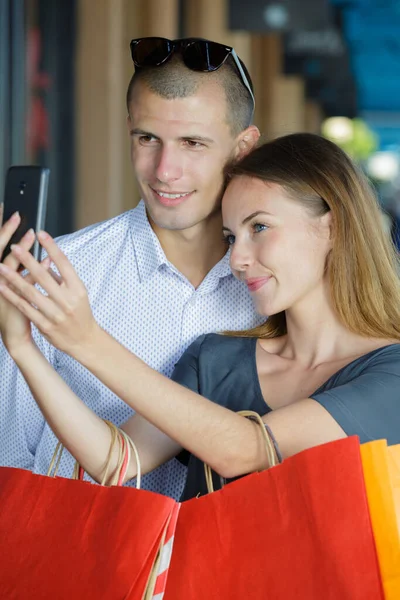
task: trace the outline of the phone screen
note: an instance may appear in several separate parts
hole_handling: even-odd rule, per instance
[[[49,170],[41,167],[31,166],[23,166],[19,167],[11,167],[7,173],[4,198],[3,217],[3,222],[7,221],[17,210],[21,218],[20,224],[5,250],[3,257],[9,253],[11,244],[18,243],[25,233],[31,228],[36,231],[44,228]],[[39,248],[36,242],[32,251],[37,259]]]

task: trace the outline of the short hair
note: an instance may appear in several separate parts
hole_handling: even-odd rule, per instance
[[[400,304],[399,255],[384,229],[378,201],[365,175],[337,145],[315,134],[297,133],[281,137],[266,143],[251,152],[238,163],[226,168],[227,178],[246,177],[280,185],[290,198],[302,204],[310,214],[318,217],[330,211],[332,215],[332,234],[333,246],[327,258],[326,270],[328,277],[332,302],[335,312],[347,329],[363,336],[400,340]],[[274,337],[286,334],[286,321],[284,312],[269,317],[266,323],[252,330],[235,334],[253,337]]]
[[[247,128],[252,123],[254,108],[253,101],[249,92],[242,81],[241,76],[231,55],[220,68],[212,72],[202,72],[191,70],[185,65],[179,52],[177,52],[162,65],[153,67],[136,68],[128,87],[126,99],[128,113],[136,86],[140,81],[144,84],[153,92],[166,99],[183,98],[194,95],[204,81],[215,81],[221,86],[225,93],[227,107],[226,116],[233,135],[236,135]],[[250,77],[244,63],[240,61],[252,89],[252,85]]]

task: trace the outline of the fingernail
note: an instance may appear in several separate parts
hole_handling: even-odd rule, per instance
[[[7,273],[9,270],[7,266],[1,263],[0,264],[0,272]]]
[[[15,220],[19,219],[20,216],[18,211],[17,211],[11,216],[11,220],[13,221],[17,221]]]
[[[38,238],[42,240],[46,240],[50,238],[49,233],[48,235],[45,231],[41,230],[38,234]]]
[[[22,250],[19,245],[16,244],[12,244],[10,247],[11,251],[15,254],[17,255],[21,253],[22,251]]]

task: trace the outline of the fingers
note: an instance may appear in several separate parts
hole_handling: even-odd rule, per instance
[[[40,263],[51,275],[52,273],[51,269],[50,271],[51,260],[47,255]],[[33,285],[35,284],[35,282],[33,278],[28,271],[24,270],[26,271],[20,274],[24,277],[25,281]]]
[[[48,272],[57,284],[60,285],[63,283],[62,277],[61,277],[52,269],[50,269],[51,263],[52,262],[50,257],[46,256],[41,263],[41,264]]]
[[[41,231],[37,236],[42,246],[47,252],[49,257],[61,275],[54,277],[52,272],[51,277],[58,282],[63,282],[68,287],[78,289],[83,287],[82,283],[71,264],[65,255],[58,247],[50,235],[45,232]],[[12,252],[18,259],[30,272],[34,277],[36,282],[40,284],[50,294],[51,289],[56,293],[55,287],[52,288],[47,289],[46,285],[51,286],[49,275],[45,275],[44,269],[41,269],[39,264],[29,253],[21,251],[21,244],[17,244],[12,246]]]
[[[7,282],[8,285],[0,286],[1,292],[14,306],[21,310],[21,303],[16,304],[16,298],[22,298],[33,307],[36,307],[36,312],[39,311],[46,317],[53,321],[57,321],[62,317],[62,313],[56,303],[50,298],[41,293],[33,284],[24,277],[14,271],[4,264],[0,264],[0,273]],[[53,285],[59,288],[58,284],[54,282],[52,278],[45,270],[42,266],[37,263],[39,268],[45,271]],[[11,300],[4,291],[8,289],[13,295]],[[36,280],[35,275],[30,273],[28,277]],[[27,311],[23,311],[24,315],[28,316]]]
[[[49,274],[54,280],[60,286],[63,282],[62,278],[53,270],[50,267],[51,263],[51,259],[47,256],[40,264],[47,270]],[[36,283],[33,277],[30,273],[26,271],[26,274],[22,274],[22,275],[27,282],[33,285]]]
[[[51,269],[48,270],[48,271],[51,276],[58,285],[60,285],[63,283],[63,279],[54,271]]]
[[[16,213],[0,228],[0,259],[2,256],[3,252],[19,225],[20,221],[20,217],[18,213]],[[23,237],[20,242],[21,246],[24,250],[30,250],[35,240],[35,234],[31,228]],[[15,271],[17,271],[20,263],[17,257],[10,253],[4,260],[4,264],[5,264]]]
[[[29,251],[32,247],[35,241],[35,234],[33,230],[34,229],[30,229],[20,240],[19,244],[24,251]],[[4,260],[4,264],[8,266],[13,270],[17,271],[20,265],[20,262],[17,256],[11,252]]]
[[[47,270],[49,270],[51,264],[51,260],[49,256],[46,256],[41,262],[40,264]]]
[[[35,282],[33,278],[28,271],[21,272],[19,269],[18,271],[20,274],[24,279],[24,281],[32,285],[35,285]],[[50,258],[46,257],[41,263],[44,268],[49,269],[51,262]],[[15,294],[19,294],[18,290],[13,287],[10,283],[7,283],[7,285]],[[4,278],[0,278],[0,281],[3,282],[5,281]],[[54,278],[58,277],[54,272]],[[51,272],[49,273],[53,275],[53,271],[49,271]],[[59,278],[59,282],[61,282],[61,279]]]
[[[22,248],[19,244],[12,246],[12,253],[29,272],[31,281],[38,284],[53,300],[61,306],[65,306],[65,298],[57,281],[44,266],[39,263],[28,251],[22,249]],[[11,283],[15,286],[15,282],[10,280],[3,270],[3,276]],[[22,289],[23,285],[20,281],[20,286]],[[24,293],[19,287],[19,292]]]
[[[50,235],[47,232],[41,231],[38,234],[38,239],[42,246],[46,251],[56,266],[61,276],[67,287],[69,287],[77,284],[80,280],[71,264],[65,255],[57,245]]]
[[[0,259],[1,259],[4,251],[12,236],[17,229],[20,223],[20,216],[18,212],[15,212],[12,216],[0,229]]]
[[[7,285],[0,283],[0,294],[26,317],[41,331],[45,333],[49,327],[49,323],[45,316],[43,315],[30,304]],[[40,292],[38,292],[41,296]]]

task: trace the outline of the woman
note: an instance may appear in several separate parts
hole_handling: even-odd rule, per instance
[[[101,479],[110,443],[110,430],[66,385],[44,359],[30,338],[29,321],[33,322],[53,345],[77,359],[138,413],[122,426],[138,446],[144,473],[150,471],[185,449],[191,454],[184,500],[205,491],[203,461],[224,478],[232,478],[267,467],[262,433],[255,423],[234,414],[243,408],[257,411],[272,431],[284,458],[315,445],[356,434],[362,442],[385,437],[391,444],[400,442],[400,412],[397,405],[400,387],[400,286],[396,271],[396,255],[382,228],[377,203],[365,180],[342,151],[331,142],[310,134],[292,134],[261,146],[228,171],[228,184],[223,200],[224,235],[231,246],[231,266],[234,274],[248,285],[259,313],[270,317],[260,328],[228,335],[209,334],[197,339],[178,362],[171,381],[153,370],[119,344],[97,325],[91,312],[85,288],[67,260],[49,236],[43,232],[38,238],[63,276],[60,284],[26,250],[33,240],[25,238],[2,267],[0,324],[4,343],[18,365],[55,434],[97,482]],[[2,233],[2,249],[17,225],[5,224]],[[30,271],[30,280],[24,280],[16,271],[19,262]],[[34,280],[49,294],[47,298],[33,287]],[[135,476],[135,465],[131,463],[128,478]]]

